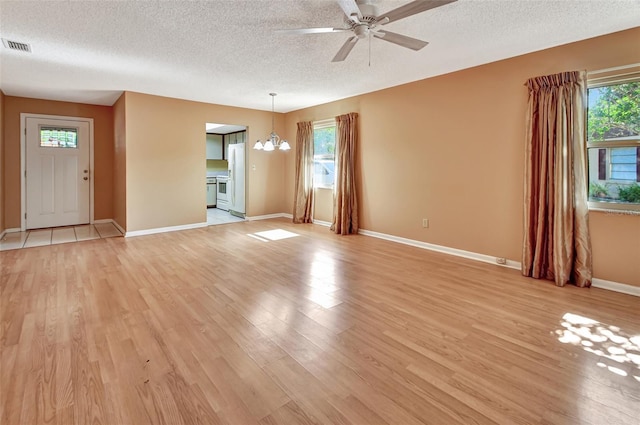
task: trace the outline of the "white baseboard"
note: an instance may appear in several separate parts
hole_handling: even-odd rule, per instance
[[[498,264],[496,257],[433,244],[366,230],[361,229],[358,233],[363,235],[370,236],[386,240],[416,247],[465,258],[514,269],[521,270],[521,263],[513,260],[507,260],[506,264]],[[640,287],[631,285],[597,278],[592,278],[592,287],[609,290],[635,296],[640,296]]]
[[[330,222],[319,220],[314,219],[313,222],[313,224],[322,225],[320,226],[330,227],[332,223]]]
[[[592,278],[592,287],[609,290],[626,294],[640,297],[640,287],[602,279],[596,278]]]
[[[195,223],[186,225],[172,226],[159,228],[155,228],[135,231],[129,231],[124,233],[124,237],[131,237],[147,235],[176,231],[193,229],[200,228],[208,226],[206,222],[204,223]]]
[[[497,257],[496,257],[444,246],[437,245],[405,238],[362,229],[360,229],[358,233],[363,235],[370,236],[420,248],[447,254],[474,260],[500,266],[519,270],[521,267],[521,263],[511,260],[507,260],[506,264],[497,264]]]
[[[270,219],[277,218],[293,218],[292,214],[280,213],[274,213],[276,214],[271,214],[255,216],[247,216],[246,219],[248,221],[253,221]]]
[[[0,240],[2,240],[5,236],[6,234],[10,233],[14,233],[21,232],[21,229],[19,228],[8,228],[1,232],[0,233]]]

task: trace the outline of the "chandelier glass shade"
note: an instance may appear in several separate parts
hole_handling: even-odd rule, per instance
[[[267,140],[263,142],[260,139],[256,142],[253,148],[257,150],[272,151],[276,149],[283,150],[285,151],[290,149],[290,144],[285,140],[280,138],[275,131],[274,126],[274,119],[275,115],[274,108],[274,99],[277,94],[275,93],[268,93],[272,98],[272,130]]]

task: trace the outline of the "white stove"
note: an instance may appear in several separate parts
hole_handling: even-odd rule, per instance
[[[217,199],[216,206],[217,208],[225,211],[229,211],[228,192],[227,190],[228,186],[228,176],[216,176],[217,184]]]

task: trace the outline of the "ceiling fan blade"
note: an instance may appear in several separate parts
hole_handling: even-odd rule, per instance
[[[276,30],[275,32],[279,33],[288,34],[306,34],[323,33],[340,32],[349,31],[349,29],[341,28],[322,27],[318,28],[314,28],[294,29],[286,29]]]
[[[362,18],[362,14],[355,0],[336,0],[344,12],[347,17],[350,18],[355,14],[359,19]]]
[[[390,11],[382,14],[375,19],[378,21],[387,18],[386,22],[382,23],[383,25],[390,22],[396,21],[421,12],[448,4],[458,0],[416,0],[414,1]]]
[[[390,42],[415,51],[419,50],[426,46],[429,43],[418,39],[395,33],[387,31],[379,30],[372,33],[374,36],[382,40]]]
[[[344,61],[354,47],[358,40],[358,36],[353,36],[346,40],[346,41],[332,60],[332,62],[337,62]]]

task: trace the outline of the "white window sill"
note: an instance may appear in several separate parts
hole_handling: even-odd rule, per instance
[[[623,209],[619,209],[609,208],[597,206],[589,206],[589,212],[599,212],[604,213],[608,215],[621,215],[640,216],[640,211],[635,210]]]

